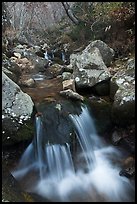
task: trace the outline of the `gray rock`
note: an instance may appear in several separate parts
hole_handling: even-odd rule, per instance
[[[63,72],[62,75],[63,80],[67,80],[72,79],[72,74],[69,72]]]
[[[83,101],[84,99],[84,97],[75,92],[70,89],[66,89],[68,90],[60,91],[60,93],[61,95],[74,100],[78,100]]]
[[[31,131],[29,126],[28,123],[30,122],[31,116],[33,112],[33,107],[34,105],[32,101],[30,96],[22,91],[19,86],[10,79],[6,74],[2,72],[2,126],[3,130],[2,141],[3,145],[12,144],[26,139],[32,137],[32,133],[31,135],[29,131]],[[18,134],[18,132],[21,128],[23,132]],[[26,126],[23,124],[27,124]]]
[[[9,115],[11,116],[16,115],[16,117],[19,117],[23,115],[27,117],[30,117],[32,113],[33,109],[33,105],[34,105],[32,101],[30,96],[23,92],[17,84],[15,83],[8,77],[2,71],[2,111],[6,114],[4,115]]]
[[[130,69],[123,69],[119,71],[111,78],[110,83],[110,97],[114,100],[112,108],[112,119],[115,124],[123,125],[130,124],[134,123],[135,115],[135,72],[134,68]]]
[[[2,67],[2,71],[11,79],[16,83],[18,82],[17,76],[12,72],[6,68]]]
[[[135,60],[136,59],[132,58],[128,60],[127,63],[127,69],[135,69]]]
[[[21,72],[20,68],[15,62],[10,59],[3,59],[2,64],[2,68],[3,72],[7,74],[13,81],[17,83],[19,78],[21,74]]]
[[[107,45],[107,44],[100,40],[96,40],[92,42],[87,46],[86,50],[89,50],[93,47],[97,47],[99,50],[102,56],[102,58],[106,66],[109,66],[113,59],[115,54],[114,50]]]
[[[91,47],[90,49],[85,48],[81,53],[73,54],[70,57],[70,63],[73,68],[74,71],[73,74],[76,84],[77,88],[85,88],[92,87],[104,81],[108,81],[109,80],[111,76],[109,71],[104,63],[101,55],[99,49],[95,47]]]

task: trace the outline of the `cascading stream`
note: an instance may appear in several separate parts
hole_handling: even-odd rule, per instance
[[[84,156],[85,154],[85,159],[88,165],[88,169],[90,169],[94,166],[96,162],[95,159],[94,150],[100,147],[104,144],[103,143],[99,137],[97,135],[93,121],[86,106],[82,106],[82,111],[80,115],[74,115],[70,114],[70,117],[75,126],[75,129],[78,140],[83,151]]]
[[[43,131],[43,124],[40,116],[36,118],[36,134],[31,144],[27,148],[22,156],[17,169],[12,172],[13,176],[18,180],[22,180],[26,177],[28,181],[30,176],[32,171],[37,175],[34,184],[31,179],[27,191],[33,192],[47,198],[52,201],[63,202],[134,202],[134,184],[130,180],[125,177],[119,176],[120,166],[117,160],[122,158],[122,153],[112,146],[106,145],[104,141],[97,135],[94,124],[93,120],[90,115],[88,108],[84,104],[81,107],[81,113],[78,115],[70,114],[69,117],[73,124],[77,137],[79,143],[81,148],[81,153],[87,163],[84,163],[89,170],[86,172],[82,170],[84,169],[80,167],[76,170],[75,170],[70,149],[70,145],[68,143],[60,144],[50,144],[48,143],[44,144],[43,139],[46,136]]]

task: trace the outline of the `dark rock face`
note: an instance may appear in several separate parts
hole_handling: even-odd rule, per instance
[[[3,165],[2,172],[2,179],[3,177],[2,182],[2,202],[25,202],[25,200],[22,193],[21,189],[19,185],[15,179],[12,175],[8,170],[5,165]]]
[[[94,121],[97,131],[100,135],[101,132],[101,134],[105,132],[108,132],[108,130],[111,130],[112,126],[113,126],[111,118],[111,111],[112,105],[111,103],[104,100],[98,97],[89,97],[88,101],[89,105]]]
[[[120,176],[124,176],[128,178],[133,178],[135,175],[135,159],[134,158],[130,156],[131,157],[127,157],[123,162],[123,165],[122,169],[119,173]]]
[[[68,116],[70,112],[71,113],[74,113],[79,114],[81,111],[81,109],[79,105],[81,103],[77,102],[73,103],[74,102],[65,101],[64,102],[56,103],[55,102],[48,104],[40,104],[37,108],[38,112],[40,112],[42,113],[41,117],[43,125],[43,130],[42,135],[46,135],[44,137],[43,145],[48,142],[52,144],[60,143],[58,144],[70,143],[71,141],[71,137],[73,130],[72,124]]]
[[[2,146],[11,146],[17,143],[24,142],[32,139],[34,135],[34,123],[32,119],[24,122],[22,125],[18,123],[18,121],[8,118],[6,118],[2,120]]]

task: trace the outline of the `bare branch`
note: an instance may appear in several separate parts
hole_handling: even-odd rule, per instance
[[[79,20],[73,13],[68,3],[69,2],[61,2],[68,16],[72,21],[74,23],[77,25],[79,24]]]

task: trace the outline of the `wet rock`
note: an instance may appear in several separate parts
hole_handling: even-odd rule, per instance
[[[135,154],[135,124],[130,125],[125,127],[119,127],[117,126],[112,134],[112,138],[111,138],[114,145],[115,145],[115,143],[116,141],[116,145],[120,146],[121,148],[126,149],[126,151],[133,155]]]
[[[42,103],[37,106],[37,110],[38,112],[42,112],[42,116],[41,117],[43,124],[43,133],[41,133],[46,135],[46,137],[43,137],[43,145],[49,142],[49,144],[59,144],[70,143],[72,138],[71,139],[72,135],[71,134],[73,130],[73,126],[68,116],[70,114],[68,113],[80,114],[81,110],[80,103],[79,101],[72,101],[64,100],[59,103],[55,102],[46,103]]]
[[[2,169],[2,179],[3,177],[2,182],[2,198],[3,202],[25,202],[25,200],[22,193],[23,193],[19,185],[15,179],[11,174],[10,171],[9,173],[5,166]]]
[[[69,89],[66,90],[62,91],[60,91],[60,93],[61,95],[74,100],[78,100],[83,101],[84,99],[84,97],[77,93]]]
[[[2,145],[3,147],[8,146],[12,146],[12,145],[20,143],[20,142],[29,141],[33,138],[34,134],[34,123],[31,119],[26,121],[22,120],[23,119],[18,120],[7,118],[6,118],[2,120]]]
[[[124,160],[122,166],[123,164],[123,167],[121,171],[119,173],[120,176],[124,176],[128,178],[131,178],[135,176],[135,159],[134,158],[130,156],[131,157],[128,157]]]
[[[62,82],[63,86],[63,90],[70,89],[75,92],[76,92],[75,86],[75,82],[74,79],[69,79],[71,80],[65,80]]]
[[[122,138],[122,136],[116,131],[115,130],[112,134],[112,142],[114,145],[118,145]]]
[[[40,203],[43,199],[40,197],[34,194],[29,193],[22,190],[22,188],[18,182],[13,176],[10,172],[8,168],[9,168],[6,164],[4,159],[3,158],[2,165],[2,202],[34,202],[39,201]],[[44,201],[47,202],[46,198]]]
[[[124,176],[128,178],[132,178],[135,174],[135,167],[131,168],[129,168],[121,170],[119,173],[120,176]]]
[[[125,148],[130,152],[132,153],[130,154],[135,154],[135,133],[131,135],[130,136],[130,133],[128,137],[123,138],[122,143]]]
[[[91,111],[94,121],[95,126],[98,133],[101,134],[105,133],[112,129],[113,124],[112,123],[111,116],[111,112],[112,104],[110,102],[99,97],[93,96],[92,96],[88,98],[89,108],[90,106]]]

